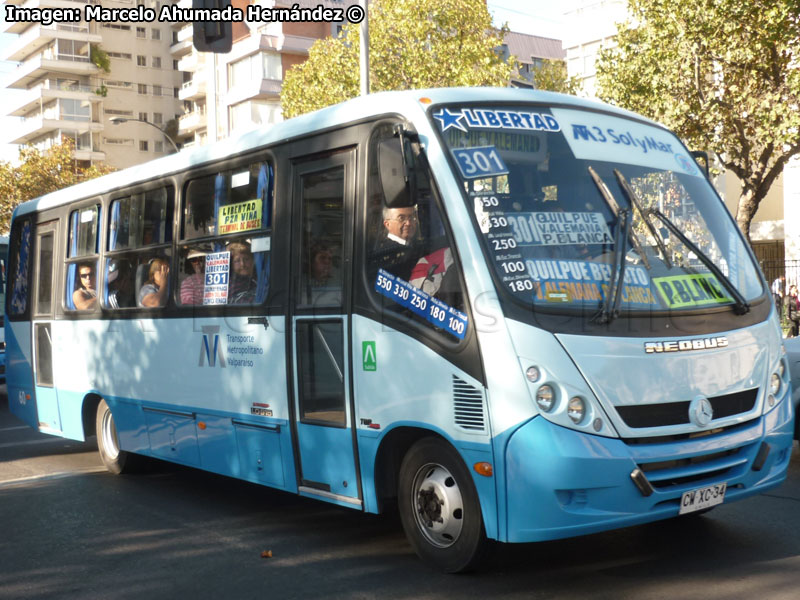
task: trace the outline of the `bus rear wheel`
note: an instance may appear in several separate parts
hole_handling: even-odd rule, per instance
[[[424,438],[412,446],[402,461],[399,477],[398,498],[401,519],[405,533],[415,551],[423,561],[445,572],[453,573],[465,572],[474,569],[485,553],[488,543],[485,534],[478,497],[471,476],[456,450],[446,443],[436,438]]]
[[[96,429],[98,449],[102,460],[108,471],[117,474],[132,472],[134,465],[135,457],[129,453],[120,449],[117,431],[112,414],[105,400],[101,400],[98,405],[96,419]]]

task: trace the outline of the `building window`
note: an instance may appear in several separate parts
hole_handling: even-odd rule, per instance
[[[161,96],[162,94],[162,86],[154,83],[153,88],[153,95],[156,96]]]
[[[59,102],[60,108],[59,113],[59,117],[64,120],[78,121],[82,121],[86,122],[90,121],[91,115],[91,110],[88,104],[84,105],[83,101],[71,99],[60,99]]]
[[[154,152],[158,153],[162,153],[164,152],[163,145],[163,141],[155,141],[154,144]]]
[[[161,57],[155,56],[153,56],[151,62],[152,68],[160,69],[161,67]]]
[[[157,112],[153,112],[153,123],[157,125],[161,125],[163,121],[163,117],[162,113]]]
[[[161,38],[161,33],[160,29],[155,28],[151,28],[151,39],[156,40],[160,40]]]
[[[145,67],[147,66],[146,61],[146,56],[142,55],[137,55],[137,66],[141,67]]]
[[[115,115],[131,117],[133,116],[133,110],[107,109],[105,109],[105,115]]]
[[[282,66],[280,54],[272,52],[261,52],[244,58],[230,64],[228,68],[229,88],[232,88],[238,85],[244,85],[252,81],[265,79],[282,80]]]
[[[145,121],[149,120],[147,118],[147,112],[139,112],[138,115],[139,120]]]
[[[139,150],[145,152],[149,151],[149,142],[146,140],[140,140],[139,143]]]
[[[136,30],[136,36],[137,38],[146,39],[146,28],[142,27],[137,27]]]
[[[138,84],[138,93],[141,95],[146,95],[147,93],[147,84]]]
[[[131,60],[132,58],[132,54],[128,53],[114,52],[108,52],[108,56],[112,58],[123,60]],[[130,29],[129,26],[128,29]]]
[[[110,80],[106,80],[104,84],[108,87],[127,89],[132,89],[133,85],[133,82],[124,81]]]
[[[178,63],[180,61],[176,60],[173,60],[173,70],[177,71],[179,70]]]

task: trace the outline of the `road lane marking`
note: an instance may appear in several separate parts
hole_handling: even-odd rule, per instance
[[[58,442],[62,442],[66,444],[80,444],[84,443],[59,437],[53,437],[55,438],[50,438],[12,442],[0,444],[0,449],[7,448],[12,448],[17,446],[30,445],[53,443]]]
[[[33,482],[60,479],[80,475],[107,472],[107,469],[103,466],[89,467],[77,469],[70,471],[38,475],[3,481],[0,481],[0,489],[16,485]]]

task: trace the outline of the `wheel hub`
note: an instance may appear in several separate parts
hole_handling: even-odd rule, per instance
[[[429,541],[437,547],[444,548],[451,546],[458,540],[463,526],[463,501],[460,490],[454,478],[446,468],[437,464],[428,464],[419,469],[414,479],[413,490],[413,496],[416,504],[415,516],[418,528]]]

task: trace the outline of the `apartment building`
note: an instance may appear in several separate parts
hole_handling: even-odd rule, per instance
[[[169,140],[159,130],[182,113],[182,102],[177,98],[182,78],[170,51],[172,33],[171,24],[154,22],[130,23],[113,22],[103,23],[83,21],[79,23],[3,23],[1,30],[18,36],[4,51],[0,58],[19,64],[0,84],[0,89],[20,91],[3,95],[11,99],[3,108],[8,116],[20,117],[18,122],[0,134],[0,144],[31,144],[44,149],[69,137],[75,144],[75,158],[83,163],[104,162],[119,169],[160,157],[172,151]],[[6,0],[27,8],[85,7],[89,0]],[[109,8],[130,8],[141,0],[103,0],[103,6]],[[107,74],[95,64],[99,49],[108,54],[110,70]],[[115,124],[108,120],[114,117],[130,119],[127,123]],[[163,2],[145,0],[145,4],[158,9]]]
[[[241,132],[281,121],[280,92],[285,73],[294,65],[304,61],[312,44],[318,39],[338,34],[343,23],[295,23],[249,22],[233,23],[233,48],[228,54],[214,54],[199,52],[193,48],[192,39],[193,35],[191,23],[173,23],[173,41],[170,51],[183,77],[178,96],[184,104],[179,122],[179,137],[184,146],[201,145]],[[298,5],[311,8],[321,4],[333,7],[343,7],[346,3],[340,0],[297,0],[290,3],[267,0],[251,2],[268,7]],[[248,0],[233,0],[233,6],[244,9]],[[191,7],[191,0],[182,0],[177,4],[182,7]]]

